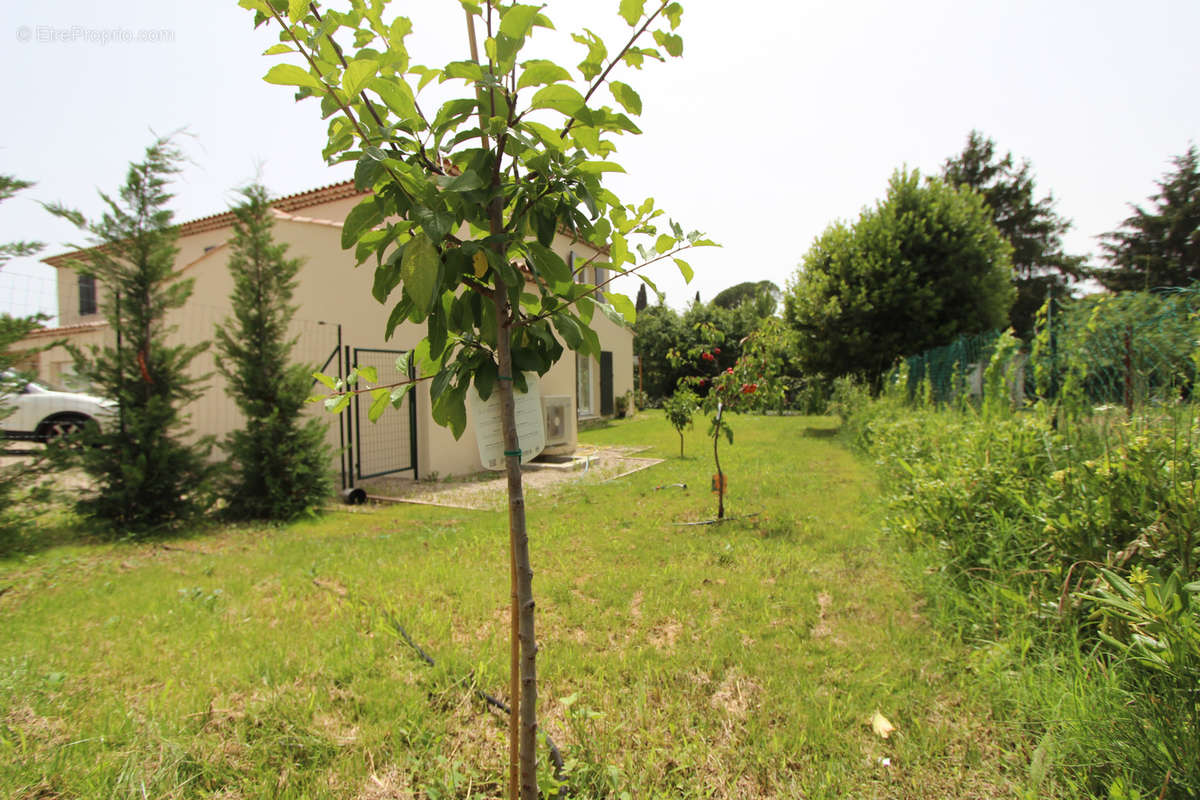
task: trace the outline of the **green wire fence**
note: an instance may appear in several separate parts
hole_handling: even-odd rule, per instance
[[[1139,407],[1190,401],[1200,365],[1200,283],[1194,287],[1092,295],[1065,300],[1051,299],[1043,306],[1034,340],[1019,347],[1003,348],[1004,357],[1019,359],[1007,373],[1019,385],[1006,387],[1017,402],[1054,401],[1081,409],[1122,405],[1131,416]],[[909,399],[940,405],[965,399],[981,402],[985,389],[984,374],[1004,334],[995,331],[959,338],[948,344],[905,359],[895,379],[905,372]]]

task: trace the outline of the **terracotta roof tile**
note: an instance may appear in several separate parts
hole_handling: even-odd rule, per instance
[[[345,181],[297,193],[280,198],[271,203],[272,207],[285,212],[290,212],[363,194],[355,188],[353,180]],[[176,227],[180,236],[186,236],[220,229],[232,225],[235,216],[231,210],[184,222]],[[86,254],[87,250],[78,250],[48,257],[42,261],[55,266],[61,266],[68,260],[77,259]]]

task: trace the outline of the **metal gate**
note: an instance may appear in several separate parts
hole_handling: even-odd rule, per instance
[[[351,487],[359,480],[402,472],[411,471],[413,479],[417,479],[417,426],[415,392],[409,391],[400,408],[388,408],[374,424],[367,417],[372,398],[369,393],[356,395],[344,414],[344,443],[343,488]],[[354,367],[375,367],[382,385],[401,379],[395,368],[396,360],[407,351],[369,348],[353,348],[347,345],[344,349],[344,375]],[[415,378],[411,364],[407,378]]]

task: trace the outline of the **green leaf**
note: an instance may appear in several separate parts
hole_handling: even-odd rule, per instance
[[[393,407],[399,409],[405,397],[414,387],[416,383],[406,383],[392,389],[390,396],[390,401]]]
[[[350,394],[330,396],[324,400],[323,404],[326,410],[332,413],[340,413],[348,406],[351,398]]]
[[[633,325],[636,321],[636,309],[633,303],[629,298],[622,294],[616,293],[606,293],[605,297],[615,310],[620,313],[623,318],[629,325]]]
[[[366,154],[357,162],[354,176],[355,188],[361,192],[372,188],[384,170],[379,159],[375,158],[373,154]]]
[[[475,82],[483,79],[483,74],[480,65],[472,61],[456,61],[446,65],[442,80],[458,78]]]
[[[571,86],[559,84],[544,87],[534,95],[531,104],[531,108],[549,108],[560,112],[568,116],[573,116],[584,108],[584,100],[580,92]]]
[[[381,388],[371,391],[372,402],[368,410],[368,419],[373,423],[378,420],[391,402],[391,391],[385,388]]]
[[[661,234],[656,241],[655,248],[656,252],[660,254],[666,253],[673,249],[677,244],[677,240],[673,237],[667,234]]]
[[[619,164],[609,161],[586,161],[577,166],[578,171],[593,175],[610,172],[617,172],[624,173],[625,169]]]
[[[325,87],[323,83],[307,71],[295,65],[289,64],[277,64],[270,69],[262,80],[272,84],[298,86],[315,90],[319,92],[324,91]]]
[[[676,29],[680,24],[683,11],[682,6],[677,2],[672,2],[664,9],[664,13],[669,19],[672,30]]]
[[[588,56],[577,65],[586,80],[590,81],[602,72],[604,61],[607,56],[607,50],[602,39],[590,30],[584,28],[584,35],[578,34],[572,34],[572,39],[588,47]]]
[[[674,57],[678,57],[682,55],[683,49],[683,41],[681,37],[676,34],[668,33],[661,31],[655,31],[653,35],[656,42],[667,51],[668,54]]]
[[[537,272],[552,283],[565,282],[571,282],[571,270],[563,259],[556,253],[548,247],[539,242],[535,241],[528,244],[530,257]]]
[[[579,326],[574,319],[565,314],[558,314],[551,318],[554,326],[562,338],[567,347],[573,350],[577,350],[583,345],[583,335]]]
[[[489,355],[479,366],[474,372],[474,382],[476,389],[484,401],[488,400],[492,393],[498,378],[498,369],[495,363]]]
[[[522,64],[522,71],[517,86],[519,90],[530,86],[551,84],[561,81],[569,81],[571,77],[569,72],[564,68],[548,60],[529,60]]]
[[[728,425],[722,424],[722,428],[729,444],[732,445],[734,441],[734,435],[732,429]]]
[[[556,130],[544,124],[528,120],[524,120],[520,123],[521,127],[532,132],[543,144],[552,149],[560,152],[564,150],[566,145],[562,138]]]
[[[343,249],[348,249],[353,246],[363,232],[369,230],[383,221],[383,216],[376,199],[373,195],[366,198],[353,208],[344,221],[341,234],[341,241]]]
[[[617,81],[609,81],[609,87],[615,99],[631,114],[638,115],[642,114],[642,102],[639,95],[627,84]]]
[[[283,43],[274,45],[263,52],[264,56],[274,55],[292,52],[296,52],[293,48]]]
[[[501,12],[501,19],[499,27],[499,34],[520,40],[526,37],[532,28],[536,16],[541,9],[537,6],[513,3],[508,9]]]
[[[395,368],[398,374],[407,376],[411,374],[412,360],[412,352],[408,351],[397,357],[395,364]]]
[[[464,192],[478,189],[484,187],[484,182],[480,175],[476,172],[469,169],[456,176],[439,176],[437,179],[437,184],[446,190],[456,192]]]
[[[308,0],[289,0],[288,5],[288,17],[290,22],[294,24],[304,18],[308,11],[309,5]]]
[[[411,88],[399,77],[376,76],[368,82],[368,88],[372,89],[381,99],[388,108],[393,113],[403,122],[419,118],[415,105]]]
[[[402,297],[390,314],[386,325],[385,336],[385,340],[390,340],[395,330],[400,324],[406,320],[412,311],[413,307],[411,299],[407,297]]]
[[[398,284],[400,280],[400,268],[394,256],[376,268],[372,289],[372,294],[379,303],[385,303],[388,297]]]
[[[619,10],[620,15],[627,23],[630,27],[635,27],[642,17],[644,12],[644,0],[621,0]]]
[[[436,297],[439,284],[439,271],[440,261],[436,247],[426,234],[422,232],[416,235],[405,247],[400,270],[405,289],[419,314],[419,319],[423,319],[429,312]]]
[[[686,261],[678,258],[673,259],[686,283],[690,283],[694,276],[694,271]]]
[[[355,370],[360,378],[370,383],[378,383],[378,376],[377,369],[373,366],[368,365],[364,366],[357,366],[356,364]]]
[[[335,382],[333,378],[318,372],[311,373],[313,378],[321,383],[331,390],[335,390]]]
[[[352,98],[358,94],[371,78],[377,74],[379,67],[379,62],[373,59],[356,59],[346,67],[342,77],[342,85],[347,94]]]

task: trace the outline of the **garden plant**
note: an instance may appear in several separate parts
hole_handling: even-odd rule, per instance
[[[634,273],[646,281],[645,266],[672,258],[688,280],[692,270],[677,254],[707,240],[663,220],[652,199],[628,206],[602,184],[604,174],[623,170],[612,158],[616,136],[641,133],[633,118],[643,111],[640,95],[617,77],[648,62],[682,55],[680,3],[622,0],[617,11],[631,32],[613,51],[590,29],[571,35],[584,51],[574,71],[536,55],[538,38],[555,27],[541,6],[466,0],[464,56],[436,68],[412,64],[405,41],[413,26],[405,16],[384,19],[386,4],[354,0],[348,13],[296,1],[240,0],[259,23],[278,27],[280,40],[266,54],[288,58],[267,71],[266,81],[297,89],[299,99],[313,98],[330,122],[326,160],[355,163],[355,184],[371,193],[348,214],[341,243],[375,265],[374,295],[392,306],[386,336],[405,320],[426,325],[427,334],[416,350],[421,381],[429,381],[433,418],[458,437],[466,426],[466,393],[473,386],[483,398],[500,395],[509,500],[513,727],[510,743],[510,797],[536,798],[537,671],[532,579],[513,395],[526,389],[525,372],[545,373],[567,349],[598,358],[599,342],[590,325],[594,313],[633,323],[635,304],[604,281],[597,285],[577,281],[578,271],[593,263],[616,277]],[[330,408],[344,408],[353,392],[370,391],[372,419],[413,389],[410,380],[363,387],[372,375],[356,372],[354,384],[331,382]],[[550,247],[559,230],[593,245],[597,255],[573,269]],[[435,81],[462,93],[427,111],[420,93]]]

